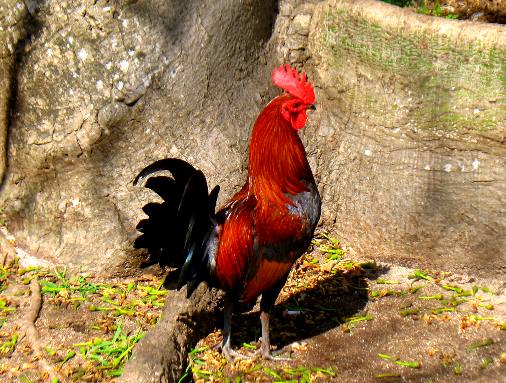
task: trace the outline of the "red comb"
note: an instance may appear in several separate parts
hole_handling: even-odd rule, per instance
[[[285,66],[281,65],[275,69],[272,75],[272,80],[275,85],[290,94],[301,99],[304,103],[309,105],[314,103],[315,99],[314,89],[311,83],[307,81],[306,73],[303,72],[300,76],[296,69],[290,67],[288,63]]]

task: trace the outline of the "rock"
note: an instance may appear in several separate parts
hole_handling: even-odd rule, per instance
[[[311,19],[311,15],[305,14],[299,14],[294,17],[291,28],[292,28],[291,32],[306,36],[309,34],[309,28]]]
[[[129,108],[124,103],[118,102],[114,102],[104,106],[98,113],[98,123],[100,127],[106,130],[114,127],[118,125],[123,122],[128,117]]]

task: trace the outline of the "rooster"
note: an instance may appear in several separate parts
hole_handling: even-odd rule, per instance
[[[202,280],[225,291],[224,324],[222,352],[229,359],[243,356],[231,348],[231,320],[235,303],[253,303],[260,295],[261,345],[258,351],[265,359],[272,359],[269,335],[269,321],[270,311],[286,281],[292,265],[308,249],[320,216],[321,201],[304,147],[297,133],[306,123],[308,109],[314,109],[315,96],[313,87],[304,73],[300,74],[294,69],[288,65],[277,67],[272,74],[273,84],[286,92],[275,98],[262,110],[253,127],[249,150],[248,177],[243,187],[216,213],[216,207],[219,185],[209,192],[204,174],[183,160],[172,158],[160,160],[146,167],[135,179],[134,185],[147,178],[145,186],[162,197],[163,203],[149,203],[142,209],[149,217],[139,222],[137,229],[142,233],[134,242],[135,248],[147,248],[150,254],[166,264],[180,268],[178,289],[187,284],[187,293],[189,297]],[[153,175],[166,170],[173,176]]]

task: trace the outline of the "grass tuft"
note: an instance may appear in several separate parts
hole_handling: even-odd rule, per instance
[[[137,331],[134,335],[129,335],[123,331],[123,321],[121,319],[112,339],[107,339],[95,338],[87,342],[79,343],[72,345],[78,349],[82,357],[96,362],[100,365],[99,369],[104,370],[106,375],[111,376],[120,376],[123,370],[123,365],[129,357],[135,345],[144,337],[144,331]]]

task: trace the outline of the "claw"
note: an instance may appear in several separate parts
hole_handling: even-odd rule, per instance
[[[256,351],[255,350],[254,356],[257,357],[259,356],[266,360],[277,361],[289,361],[293,360],[289,357],[281,357],[280,355],[290,352],[284,348],[280,350],[274,351],[271,352],[270,349],[268,349],[264,347],[264,343],[262,341],[262,347]]]
[[[246,360],[253,359],[255,355],[250,355],[252,356],[242,354],[237,351],[233,350],[230,346],[226,345],[222,347],[222,353],[228,361],[233,361],[236,359]]]

